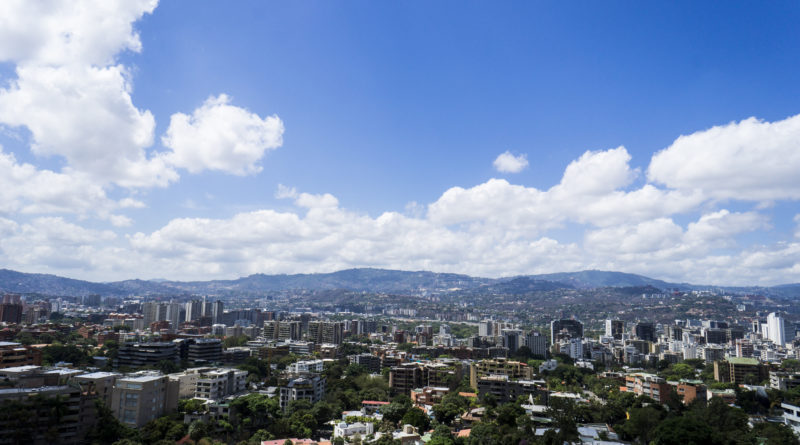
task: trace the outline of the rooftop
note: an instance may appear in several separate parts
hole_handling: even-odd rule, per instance
[[[754,358],[732,357],[726,358],[729,363],[736,365],[752,365],[754,366],[760,364],[759,360]]]
[[[105,378],[113,376],[120,376],[120,374],[111,372],[92,372],[94,373],[81,374],[83,375],[76,376],[76,378],[89,379],[96,379]]]
[[[8,368],[0,369],[0,373],[20,373],[32,371],[41,368],[40,366],[32,365],[27,365],[23,366],[11,367]]]

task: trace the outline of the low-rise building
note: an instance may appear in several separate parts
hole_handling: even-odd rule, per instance
[[[348,439],[359,434],[363,439],[363,437],[374,433],[374,424],[370,422],[356,422],[348,425],[346,422],[340,422],[334,426],[333,438],[340,437]]]
[[[324,365],[323,360],[308,360],[298,361],[287,366],[286,371],[290,374],[320,373],[323,371]]]
[[[175,344],[171,342],[152,342],[148,343],[124,343],[118,348],[117,356],[114,360],[114,368],[124,367],[135,368],[147,366],[154,366],[163,360],[170,361],[177,363],[179,360],[178,350]]]
[[[521,395],[531,395],[535,397],[538,395],[546,396],[547,392],[544,388],[546,382],[539,380],[511,380],[507,375],[491,375],[479,378],[477,383],[478,393],[480,397],[484,397],[488,394],[492,395],[498,403],[507,403],[515,400]]]
[[[318,375],[312,375],[310,376],[304,376],[292,379],[286,384],[280,387],[279,402],[281,409],[285,409],[291,401],[300,400],[307,400],[313,404],[317,402],[323,398],[325,393],[325,378]]]
[[[501,358],[484,360],[474,363],[470,366],[470,385],[475,388],[478,384],[478,380],[481,376],[498,375],[502,375],[507,376],[511,379],[533,379],[533,369],[525,363]]]
[[[216,369],[203,374],[197,379],[194,397],[203,399],[218,400],[230,395],[244,391],[247,387],[246,380],[248,373],[247,371],[232,369]]]
[[[433,405],[441,402],[442,398],[451,390],[447,387],[425,387],[412,390],[410,396],[412,403],[419,405]]]
[[[784,423],[788,426],[793,430],[794,434],[800,436],[800,407],[792,404],[786,403],[781,403],[781,407],[783,410],[783,417]]]
[[[382,361],[381,358],[375,355],[367,353],[349,356],[350,363],[354,363],[359,365],[365,368],[369,372],[373,374],[378,374],[381,370],[381,365]]]
[[[35,348],[27,347],[15,342],[6,342],[0,342],[0,368],[5,368],[32,365],[38,366],[42,364],[41,359],[41,351]]]
[[[620,388],[620,390],[633,393],[639,396],[647,396],[660,403],[666,402],[669,397],[671,386],[662,378],[654,374],[642,373],[634,373],[626,376],[625,381],[625,386]]]
[[[222,348],[222,343],[220,339],[195,339],[188,345],[188,361],[194,365],[198,365],[216,363],[221,362],[223,353]]]
[[[790,390],[799,386],[800,386],[800,372],[774,371],[769,371],[770,381],[770,387],[774,389],[785,391]]]
[[[678,395],[684,404],[688,405],[689,404],[696,399],[702,400],[706,400],[707,397],[706,393],[707,389],[701,380],[683,380],[675,384],[675,390]]]

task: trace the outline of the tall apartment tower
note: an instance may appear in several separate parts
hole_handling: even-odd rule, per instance
[[[142,309],[143,317],[143,323],[145,329],[149,329],[151,323],[158,321],[159,309],[159,303],[153,301],[143,302],[143,311]]]
[[[546,336],[535,330],[530,330],[532,331],[528,332],[525,338],[526,342],[526,346],[530,349],[532,355],[536,356],[540,356],[543,358],[547,358],[548,348]]]
[[[166,304],[165,320],[169,321],[171,325],[171,330],[178,330],[181,319],[180,320],[181,304],[173,300],[171,303]]]
[[[784,319],[774,312],[768,315],[767,320],[767,331],[769,340],[778,345],[785,346],[786,340],[784,323]]]
[[[202,309],[201,304],[203,303],[199,300],[193,300],[185,303],[185,321],[190,322],[200,318],[202,313]]]
[[[212,309],[212,315],[211,313],[213,323],[221,323],[223,315],[223,301],[218,300],[212,304]]]
[[[639,322],[635,324],[633,332],[636,338],[652,342],[656,341],[656,328],[654,322]]]
[[[493,335],[493,330],[492,321],[490,320],[484,320],[479,323],[479,331],[478,335],[484,337]]]
[[[616,340],[621,340],[624,333],[625,327],[625,322],[621,320],[617,320],[607,319],[605,322],[605,336],[612,337]]]
[[[579,321],[570,319],[551,320],[551,344],[555,344],[559,338],[583,338],[583,324]]]

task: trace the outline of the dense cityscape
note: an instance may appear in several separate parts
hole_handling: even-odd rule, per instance
[[[800,0],[537,1],[0,0],[0,445],[800,445]]]
[[[798,443],[800,428],[800,346],[796,322],[788,297],[664,289],[605,286],[580,290],[553,281],[545,289],[486,294],[470,301],[443,303],[451,289],[427,289],[419,293],[393,294],[347,291],[319,293],[312,289],[245,295],[145,295],[137,296],[5,294],[0,305],[0,365],[1,443],[226,444],[481,444],[500,443],[557,444]],[[591,297],[609,306],[606,318],[595,306],[582,309],[573,301]],[[548,301],[548,308],[536,308],[535,301]]]

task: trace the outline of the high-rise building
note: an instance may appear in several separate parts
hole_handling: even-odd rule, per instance
[[[543,358],[547,357],[548,348],[546,336],[535,330],[531,330],[525,337],[526,345],[530,350],[533,356],[539,356]]]
[[[641,340],[645,340],[653,343],[656,339],[656,331],[655,324],[651,322],[639,322],[635,324],[633,333],[635,337]]]
[[[301,337],[302,325],[302,321],[279,321],[276,320],[264,322],[264,327],[263,336],[268,339],[281,340],[299,340]]]
[[[484,320],[479,323],[479,331],[478,335],[484,337],[493,335],[493,333],[492,320]]]
[[[583,338],[583,324],[579,321],[572,319],[551,320],[551,344],[555,344],[560,339],[579,338]]]
[[[83,305],[90,307],[98,307],[100,306],[102,302],[102,298],[100,295],[96,294],[91,294],[93,295],[88,295],[83,297]]]
[[[502,332],[503,342],[505,347],[509,349],[509,354],[514,354],[519,349],[520,345],[520,341],[521,331],[514,329],[504,329]]]
[[[142,308],[143,322],[145,329],[149,329],[150,324],[154,322],[158,321],[159,309],[159,302],[150,301],[148,302],[144,302]]]
[[[178,330],[181,319],[180,315],[181,313],[181,306],[177,301],[173,301],[165,305],[166,308],[165,319],[170,322],[171,328],[173,330]]]
[[[584,355],[583,350],[583,340],[580,338],[573,338],[569,340],[567,354],[573,359],[582,359]]]
[[[7,294],[3,296],[0,306],[0,321],[8,323],[21,323],[23,314],[23,306],[19,295]]]
[[[607,319],[605,322],[605,335],[608,337],[612,337],[616,340],[621,340],[624,333],[625,325],[624,321],[618,320]]]
[[[318,344],[324,343],[341,344],[344,336],[344,323],[340,322],[320,322],[310,322],[309,325],[308,340]]]
[[[768,315],[767,320],[767,338],[777,345],[784,346],[786,341],[784,319],[774,312]]]
[[[199,300],[193,300],[185,303],[185,321],[190,322],[196,320],[202,316],[202,302]]]
[[[212,323],[221,323],[224,311],[223,310],[223,301],[218,300],[212,304]]]
[[[738,339],[740,340],[736,340],[736,357],[743,358],[752,358],[754,354],[754,345],[749,341],[742,339]]]

